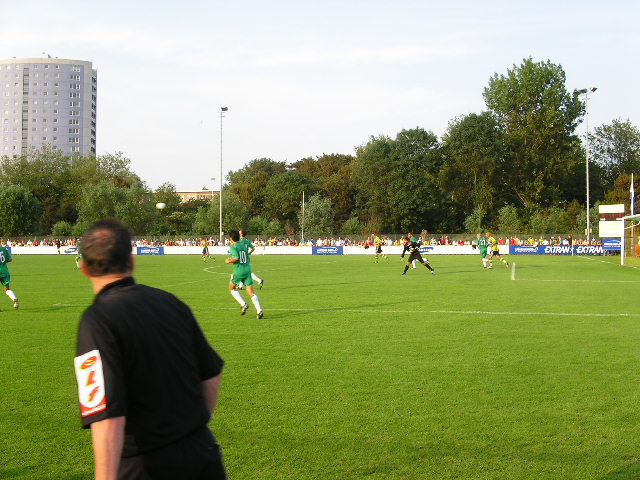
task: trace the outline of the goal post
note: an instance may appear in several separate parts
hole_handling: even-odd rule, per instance
[[[636,214],[634,215],[625,216],[620,218],[621,222],[620,229],[621,227],[621,265],[640,265],[640,214]]]

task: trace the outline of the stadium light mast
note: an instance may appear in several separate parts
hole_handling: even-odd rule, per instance
[[[228,112],[228,107],[221,107],[221,110],[219,114],[220,122],[220,180],[219,203],[219,239],[222,244],[223,232],[223,202],[222,198],[223,178],[223,144],[223,118],[225,117],[224,112]]]
[[[598,89],[596,87],[582,89],[577,91],[577,95],[584,95],[585,99],[586,134],[586,212],[587,216],[586,221],[586,232],[588,244],[590,244],[591,225],[590,224],[590,202],[589,167],[589,127],[588,104],[589,93],[593,93]]]

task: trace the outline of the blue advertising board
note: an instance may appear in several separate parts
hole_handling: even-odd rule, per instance
[[[63,253],[68,254],[72,254],[77,253],[77,247],[73,246],[68,246],[70,247],[65,247],[64,250],[62,250]]]
[[[604,238],[602,241],[602,245],[604,250],[607,251],[621,251],[621,239],[619,238]]]
[[[516,255],[571,255],[573,250],[573,255],[602,255],[604,251],[603,246],[579,245],[572,246],[566,245],[554,245],[526,246],[510,245],[509,250],[509,254]]]
[[[419,250],[420,253],[423,254],[434,252],[435,250],[433,247],[429,246],[421,246]]]
[[[163,245],[158,247],[137,247],[137,255],[164,255],[164,249]]]
[[[312,249],[312,255],[343,255],[343,246],[326,246],[318,247],[314,246]]]

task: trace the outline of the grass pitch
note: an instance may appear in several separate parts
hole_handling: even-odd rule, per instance
[[[640,477],[640,312],[637,307],[640,270],[620,267],[619,258],[514,256],[515,271],[496,263],[495,270],[483,270],[478,256],[431,256],[436,276],[421,267],[401,277],[402,265],[397,256],[375,265],[372,256],[253,256],[253,270],[265,279],[265,288],[258,291],[266,317],[257,321],[253,306],[244,318],[227,289],[231,267],[221,261],[203,263],[199,256],[137,257],[136,280],[171,291],[191,306],[210,342],[226,361],[218,406],[211,425],[222,447],[229,479],[630,479]],[[7,296],[0,298],[0,479],[87,479],[93,475],[90,433],[80,428],[72,361],[78,317],[93,297],[88,281],[76,269],[71,256],[16,256],[11,266],[12,284],[22,308],[14,312]]]

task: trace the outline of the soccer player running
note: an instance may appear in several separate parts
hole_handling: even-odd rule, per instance
[[[493,269],[493,265],[492,260],[495,258],[503,262],[508,269],[509,263],[501,257],[498,244],[496,240],[490,232],[486,232],[486,237],[490,246],[491,251],[491,255],[489,259],[489,269]]]
[[[409,232],[407,236],[408,237],[402,237],[403,250],[401,256],[401,262],[404,261],[405,254],[410,250],[411,239],[413,238],[416,239],[413,237],[413,233]],[[416,260],[413,260],[412,265],[412,269],[416,269]]]
[[[381,256],[388,260],[388,256],[382,253],[382,241],[378,235],[374,233],[374,244],[376,249],[375,252],[375,263],[378,263],[379,257]]]
[[[19,309],[19,303],[15,293],[11,290],[10,285],[10,275],[7,264],[12,261],[12,257],[8,249],[4,246],[0,246],[0,282],[3,286],[6,294],[13,302],[14,309]]]
[[[489,267],[488,248],[489,242],[487,238],[478,233],[476,236],[476,245],[479,251],[482,260],[483,268],[493,268]]]
[[[209,252],[208,243],[209,242],[202,238],[200,240],[200,244],[202,248],[202,258],[205,263],[207,262],[207,258],[212,258]],[[215,261],[215,257],[213,260]]]
[[[251,276],[251,270],[248,250],[246,242],[240,242],[240,233],[236,230],[231,230],[230,235],[232,242],[230,249],[230,255],[232,256],[224,261],[228,264],[233,264],[234,268],[232,278],[230,282],[230,293],[238,302],[241,306],[241,315],[245,315],[249,307],[242,297],[241,293],[236,289],[236,285],[241,283],[245,285],[247,291],[257,311],[257,319],[263,319],[263,312],[258,297],[254,292],[253,287],[253,280]]]
[[[255,247],[246,237],[247,232],[243,230],[239,231],[241,237],[240,241],[246,243],[248,247],[248,254],[251,255],[255,251]],[[251,274],[252,279],[259,284],[260,289],[263,289],[264,280],[259,277],[252,271]]]
[[[435,274],[435,270],[431,267],[427,260],[423,259],[420,253],[420,242],[415,239],[412,235],[410,238],[409,251],[410,253],[409,258],[404,268],[402,275],[405,275],[413,261],[416,260],[431,271],[431,274]]]

